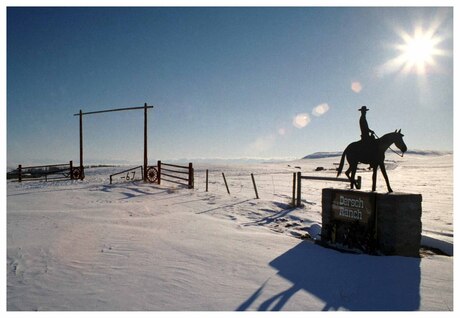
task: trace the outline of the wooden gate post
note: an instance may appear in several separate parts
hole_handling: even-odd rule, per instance
[[[296,194],[296,174],[294,171],[293,176],[293,180],[292,197],[292,206],[295,206],[296,204],[295,198]]]
[[[301,206],[301,172],[297,172],[297,201],[296,206],[299,207]]]
[[[73,163],[72,159],[69,163],[70,167],[70,179],[72,180],[74,179],[73,174]]]
[[[80,132],[79,130],[80,142],[80,178],[82,181],[84,176],[83,169],[83,114],[81,109],[80,108],[79,117],[79,126]]]
[[[144,106],[144,159],[143,157],[144,165],[144,170],[143,168],[144,174],[144,182],[147,182],[147,171],[148,161],[147,142],[147,103],[145,103]]]
[[[188,187],[189,189],[193,189],[194,187],[194,175],[193,164],[191,163],[189,163],[188,170]]]
[[[22,182],[22,165],[18,165],[18,182]]]
[[[157,162],[157,170],[158,168],[157,174],[157,178],[158,184],[161,184],[161,162],[159,159]]]

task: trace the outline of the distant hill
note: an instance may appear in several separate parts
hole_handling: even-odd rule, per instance
[[[342,154],[342,152],[316,152],[312,154],[310,154],[302,158],[303,159],[316,159],[334,157],[341,156]]]
[[[453,152],[451,151],[441,151],[423,150],[408,150],[405,154],[424,155],[439,156],[453,154]]]
[[[454,152],[450,151],[444,151],[422,150],[408,150],[405,154],[419,155],[434,156],[438,156],[451,154]],[[324,158],[337,157],[341,156],[343,152],[339,151],[340,152],[316,152],[308,155],[302,158],[303,159],[319,159]]]

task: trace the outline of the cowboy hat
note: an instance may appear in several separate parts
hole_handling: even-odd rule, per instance
[[[358,108],[358,111],[369,111],[369,110],[366,106],[362,106],[359,110]]]

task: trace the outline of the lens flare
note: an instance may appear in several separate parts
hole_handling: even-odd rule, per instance
[[[329,105],[326,103],[324,103],[317,106],[313,109],[312,114],[317,117],[324,115],[329,109]]]
[[[310,122],[311,121],[309,115],[306,113],[302,113],[297,115],[296,115],[293,120],[293,125],[297,128],[303,128],[307,126]]]
[[[360,82],[356,81],[354,82],[352,82],[351,87],[352,91],[356,93],[360,93],[362,89],[362,86]]]

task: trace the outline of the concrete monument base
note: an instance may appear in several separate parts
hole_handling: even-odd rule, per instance
[[[325,188],[322,193],[322,221],[321,244],[344,250],[358,250],[373,254],[395,255],[419,257],[422,223],[421,225],[422,201],[422,196],[418,194],[396,193],[381,194],[381,193]]]

